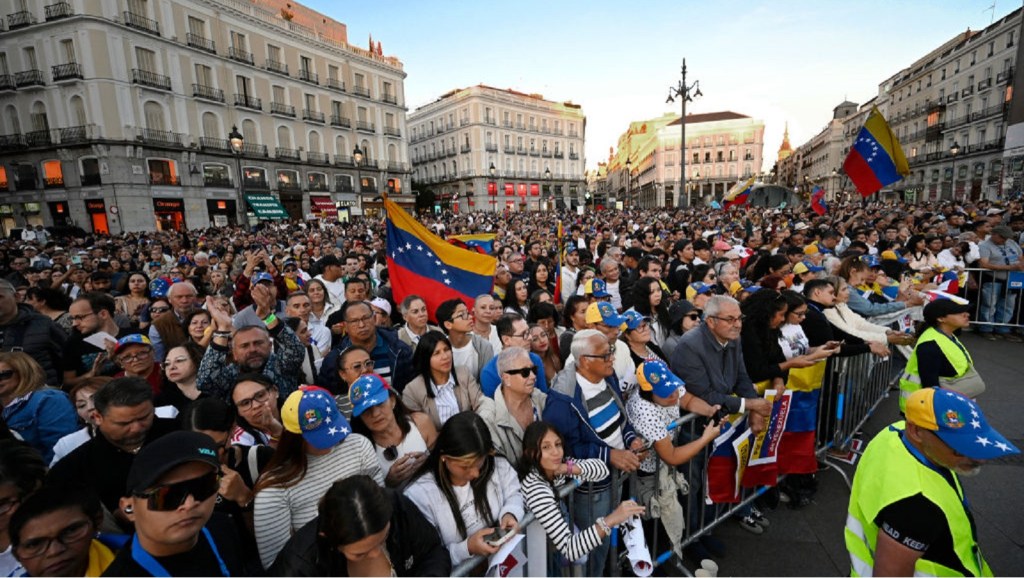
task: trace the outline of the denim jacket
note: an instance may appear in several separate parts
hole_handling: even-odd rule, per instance
[[[74,407],[64,392],[50,388],[45,388],[16,399],[3,409],[2,416],[11,431],[15,433],[40,453],[45,463],[49,464],[53,457],[53,447],[64,436],[74,432],[79,428],[78,417]]]

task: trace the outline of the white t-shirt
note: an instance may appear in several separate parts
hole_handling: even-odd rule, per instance
[[[612,283],[610,282],[606,282],[606,292],[610,294],[610,301],[617,311],[622,310],[622,298],[619,290],[621,281],[621,280]]]
[[[340,278],[337,280],[332,282],[325,279],[322,275],[319,275],[315,278],[322,281],[330,294],[334,302],[340,305],[345,302],[345,290],[344,281]]]
[[[469,371],[473,375],[478,378],[480,370],[479,363],[479,358],[477,352],[473,346],[471,339],[465,346],[458,348],[453,347],[453,362],[455,367],[463,367]]]
[[[797,356],[806,354],[810,348],[809,341],[803,330],[801,325],[786,323],[781,328],[780,345],[787,360]]]

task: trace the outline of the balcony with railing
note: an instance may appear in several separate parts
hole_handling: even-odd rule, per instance
[[[237,93],[234,94],[234,105],[262,111],[262,102],[260,98]]]
[[[37,23],[37,20],[34,14],[29,11],[20,11],[7,15],[7,22],[9,30],[14,30],[30,26]]]
[[[331,115],[330,125],[334,126],[346,128],[351,128],[351,119],[340,115]]]
[[[553,154],[555,158],[559,159],[563,159],[564,157],[564,151],[559,150],[555,150]]]
[[[290,76],[288,65],[282,62],[268,58],[265,62],[265,66],[266,70],[279,74],[286,76]]]
[[[356,125],[356,129],[360,131],[374,133],[375,131],[375,124],[367,121],[357,120]]]
[[[51,66],[51,73],[54,82],[64,81],[62,80],[82,79],[83,75],[81,69],[81,65],[75,62],[62,64]]]
[[[329,183],[325,180],[310,180],[308,187],[309,192],[330,192]]]
[[[351,182],[343,181],[336,181],[336,192],[341,193],[351,193],[355,191]]]
[[[226,139],[217,138],[204,136],[199,138],[200,149],[205,151],[210,150],[216,151],[231,152],[230,142]]]
[[[0,90],[16,90],[16,85],[13,76],[9,74],[0,75]]]
[[[277,114],[294,118],[296,115],[294,106],[276,102],[271,102],[270,112],[273,114]]]
[[[216,54],[215,42],[200,35],[191,33],[186,33],[186,42],[188,46],[213,54]]]
[[[497,126],[496,119],[492,118],[487,118],[485,117],[483,122],[488,125],[493,126]]]
[[[515,147],[511,146],[505,146],[502,151],[506,154],[515,154],[516,150]]]
[[[38,86],[45,86],[45,80],[43,70],[34,69],[15,73],[14,77],[14,81],[17,87]]]
[[[193,92],[193,96],[196,97],[223,103],[225,102],[225,98],[223,90],[210,86],[199,84],[192,84]]]
[[[132,69],[132,82],[139,85],[163,90],[171,90],[171,81],[169,77],[145,70],[139,69]]]
[[[299,80],[317,85],[319,85],[319,74],[307,69],[300,69],[298,76]]]
[[[328,165],[330,164],[330,159],[328,153],[315,152],[309,151],[311,152],[307,152],[307,161],[311,163],[317,164]]]
[[[996,75],[996,85],[1002,84],[1009,81],[1013,76],[1014,69],[1015,68],[1011,67],[1006,70]]]
[[[138,134],[138,138],[144,142],[150,144],[183,147],[183,134],[168,131],[145,128],[140,128]]]
[[[130,11],[126,11],[123,13],[124,23],[126,26],[140,30],[158,36],[160,35],[159,24],[157,21],[147,18],[139,14],[134,13]]]
[[[328,77],[325,82],[325,84],[328,88],[342,92],[345,92],[345,86],[344,82],[336,78]]]
[[[267,145],[251,143],[244,143],[241,151],[241,155],[247,157],[259,157],[268,158],[269,156]]]
[[[992,78],[982,79],[977,85],[978,92],[991,88],[992,84]]]
[[[20,134],[13,134],[9,135],[0,135],[0,151],[6,151],[22,149],[28,146],[24,135]]]
[[[974,87],[973,85],[965,88],[961,91],[961,97],[967,97],[973,95],[974,91]]]
[[[540,152],[539,150],[534,148],[529,150],[529,156],[534,157],[540,157]]]
[[[386,170],[390,172],[402,172],[406,169],[403,163],[395,161],[388,161]]]
[[[252,53],[233,46],[229,48],[228,57],[234,60],[252,65],[254,64],[254,59]]]
[[[270,188],[267,180],[262,177],[245,177],[243,180],[243,190],[268,191]]]
[[[561,136],[564,134],[562,129],[560,128],[557,128],[553,129],[553,135],[557,136]]]
[[[385,125],[383,128],[384,135],[395,137],[401,137],[401,130],[397,127]]]
[[[44,189],[55,189],[64,188],[64,180],[63,176],[58,176],[56,177],[52,177],[44,178]]]
[[[519,155],[526,156],[528,153],[526,148],[524,147],[517,147],[516,150],[516,154]]]
[[[546,150],[542,150],[540,155],[544,158],[552,158],[553,154],[552,151]]]
[[[353,94],[366,98],[370,98],[370,93],[369,89],[365,87],[360,85],[355,85],[352,89]]]
[[[275,157],[279,159],[285,159],[298,161],[301,160],[300,150],[288,148],[280,147],[275,147]]]
[[[460,153],[465,154],[471,152],[471,146],[468,144],[464,144],[460,146]]]
[[[386,93],[381,96],[381,101],[388,104],[397,105],[398,103],[396,95]]]
[[[303,109],[302,115],[304,120],[313,122],[324,123],[325,121],[325,114],[322,112],[307,109]]]
[[[571,131],[568,133],[568,137],[573,138],[577,138],[579,137],[579,133],[575,131]]]
[[[497,152],[498,150],[498,145],[495,143],[485,143],[485,151],[488,152]]]
[[[579,154],[575,152],[571,152],[569,155],[569,159],[572,160],[579,160]]]
[[[354,162],[351,156],[347,155],[334,155],[334,162],[335,166],[348,167],[354,166]]]
[[[51,132],[48,130],[38,130],[25,133],[25,142],[29,147],[42,146],[49,146],[53,144]]]
[[[226,176],[210,175],[204,175],[204,186],[208,187],[231,188],[234,186],[230,177]]]
[[[56,20],[69,17],[75,15],[69,2],[61,1],[45,6],[44,12],[46,21]]]
[[[162,186],[181,186],[180,176],[157,172],[150,172],[149,177],[149,181],[151,185]]]

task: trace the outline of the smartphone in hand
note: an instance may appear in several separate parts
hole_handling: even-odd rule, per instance
[[[498,527],[491,533],[485,536],[484,539],[485,543],[493,547],[499,547],[509,540],[514,534],[514,532]]]

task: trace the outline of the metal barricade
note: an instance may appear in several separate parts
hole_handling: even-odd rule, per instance
[[[1004,332],[1024,329],[1024,317],[1021,312],[1022,304],[1021,294],[1024,281],[1024,273],[1018,272],[995,271],[978,268],[967,269],[970,280],[968,287],[961,290],[960,295],[968,299],[973,307],[971,319],[972,325],[975,329],[982,332],[989,331]]]

